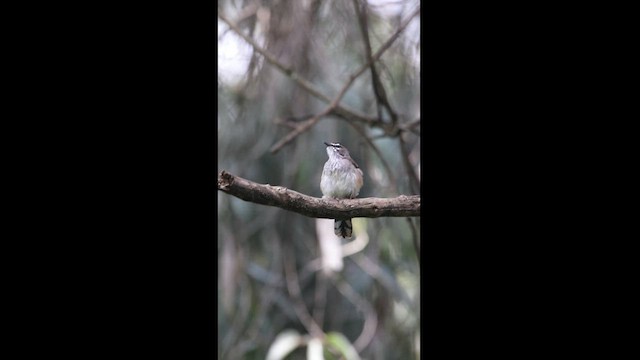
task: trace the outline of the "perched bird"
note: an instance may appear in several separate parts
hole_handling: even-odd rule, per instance
[[[346,147],[338,143],[330,143],[324,142],[329,159],[324,165],[320,185],[322,193],[324,198],[344,199],[345,198],[349,199],[357,197],[363,184],[363,173],[355,161],[350,157],[349,152]],[[336,219],[334,225],[334,231],[337,236],[347,239],[353,238],[351,219],[340,220]]]

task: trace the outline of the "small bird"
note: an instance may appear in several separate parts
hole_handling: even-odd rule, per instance
[[[350,157],[349,152],[346,147],[338,143],[330,143],[324,142],[329,159],[324,165],[320,185],[323,196],[323,198],[328,198],[341,199],[345,198],[349,199],[357,197],[363,184],[363,173],[356,162]],[[341,220],[336,219],[334,225],[334,231],[337,236],[347,239],[352,239],[352,224],[351,219]]]

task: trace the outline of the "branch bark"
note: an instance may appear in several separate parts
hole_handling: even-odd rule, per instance
[[[409,196],[401,195],[395,198],[373,198],[345,199],[337,200],[312,197],[280,186],[274,186],[256,183],[251,181],[231,174],[223,170],[219,173],[217,181],[217,189],[246,201],[264,205],[279,207],[305,216],[317,218],[344,219],[359,217],[373,218],[378,217],[420,217],[420,195]]]

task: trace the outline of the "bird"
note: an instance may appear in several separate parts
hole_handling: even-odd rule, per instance
[[[324,198],[343,199],[351,199],[357,197],[363,185],[363,173],[356,162],[351,158],[348,149],[344,146],[338,143],[332,143],[324,142],[326,149],[329,158],[324,165],[320,183],[320,187]],[[352,223],[350,219],[335,219],[334,226],[334,231],[337,236],[347,239],[353,239]]]

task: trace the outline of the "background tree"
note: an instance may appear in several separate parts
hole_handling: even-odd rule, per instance
[[[364,172],[365,181],[359,197],[393,197],[420,193],[419,8],[418,1],[337,1],[319,0],[219,1],[218,28],[219,67],[218,72],[218,168],[258,183],[282,186],[312,196],[320,197],[320,174],[327,157],[323,141],[340,142],[347,147]],[[419,355],[419,224],[416,219],[388,217],[353,219],[357,240],[343,247],[342,267],[332,268],[320,246],[326,238],[321,221],[277,208],[254,204],[223,194],[218,199],[219,303],[219,357],[227,359],[263,359],[275,343],[282,344],[291,329],[303,337],[290,337],[304,342],[314,337],[326,337],[324,350],[328,359],[337,351],[326,343],[339,342],[333,335],[340,333],[363,359],[411,359]],[[297,347],[290,358],[304,357],[307,347]]]

